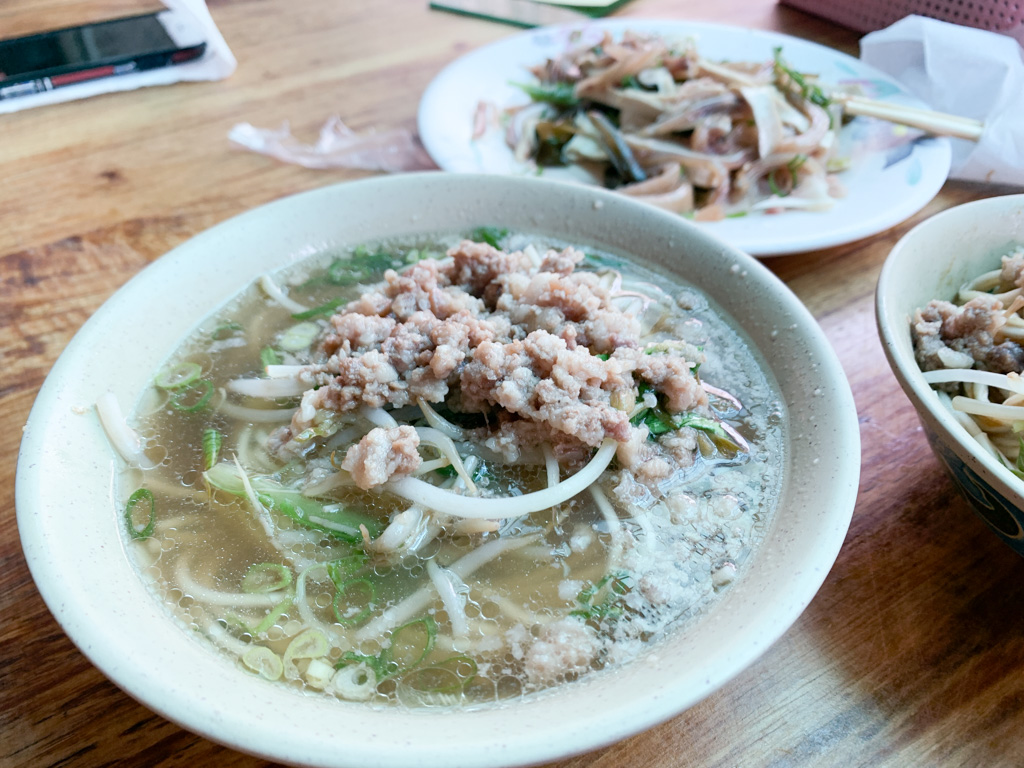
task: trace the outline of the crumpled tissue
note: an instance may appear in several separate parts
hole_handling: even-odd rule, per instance
[[[984,129],[979,142],[950,138],[953,153],[950,178],[1024,186],[1024,50],[1012,37],[919,16],[909,16],[887,28],[867,35],[861,41],[861,59],[894,78],[933,109],[982,121]]]
[[[176,65],[84,82],[34,94],[8,99],[0,100],[0,115],[29,108],[75,100],[109,92],[126,91],[148,86],[166,85],[181,81],[221,80],[227,77],[236,69],[236,60],[209,13],[204,0],[162,0],[165,6],[171,10],[191,16],[205,30],[207,46],[203,56],[197,60]]]
[[[315,145],[304,144],[292,135],[287,122],[278,130],[257,128],[248,123],[236,124],[229,133],[229,139],[243,148],[274,157],[281,161],[315,169],[335,168],[339,167],[373,171],[396,172],[438,169],[414,135],[406,129],[398,128],[377,133],[372,131],[357,133],[344,124],[338,116],[333,116],[325,122]]]

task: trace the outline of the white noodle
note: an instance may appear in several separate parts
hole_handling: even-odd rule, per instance
[[[283,397],[294,397],[304,394],[310,387],[296,377],[259,379],[249,378],[231,380],[227,384],[227,389],[235,393],[255,398],[272,399]]]
[[[231,403],[226,400],[220,404],[217,410],[237,420],[252,423],[282,423],[290,421],[296,410],[295,408],[271,409],[252,408]]]
[[[367,406],[362,406],[359,412],[361,416],[375,426],[387,429],[392,429],[399,426],[398,422],[386,411],[382,408],[374,408]]]
[[[233,456],[234,462],[252,509],[268,537],[273,537],[274,531],[274,524],[269,512],[260,501],[252,486],[247,474],[244,470],[237,457]]]
[[[267,295],[279,304],[293,313],[299,313],[307,311],[307,307],[289,298],[273,280],[269,275],[263,275],[260,279],[260,285]]]
[[[958,382],[984,385],[1024,395],[1024,379],[1017,375],[1007,375],[972,369],[940,369],[922,373],[924,378],[929,384]]]
[[[271,364],[264,367],[264,372],[268,378],[298,378],[301,372],[305,370],[306,366],[296,365]]]
[[[445,433],[432,427],[415,427],[421,443],[436,447],[449,460],[457,474],[462,480],[470,494],[476,495],[478,491],[465,467],[454,443]]]
[[[408,621],[427,607],[434,598],[435,589],[432,583],[421,587],[401,602],[389,608],[357,632],[354,639],[357,643],[380,635],[392,628]],[[450,571],[463,580],[481,567],[504,553],[524,546],[534,541],[536,536],[531,535],[515,538],[499,538],[486,543],[464,556],[449,567]]]
[[[287,597],[287,593],[279,591],[267,593],[230,593],[208,588],[195,581],[189,571],[186,557],[179,557],[175,569],[175,576],[182,591],[196,600],[210,605],[227,606],[237,608],[270,608],[278,604]]]
[[[322,568],[327,574],[327,564],[317,563],[310,566],[301,572],[296,581],[294,600],[301,618],[307,627],[312,627],[317,629],[333,640],[335,644],[339,644],[339,635],[335,628],[319,620],[313,613],[309,606],[306,594],[306,583],[309,573]]]
[[[607,573],[611,573],[618,567],[624,548],[624,537],[621,524],[614,509],[601,488],[595,484],[590,486],[589,490],[598,509],[608,525],[612,545],[609,548]]]
[[[439,415],[436,410],[431,407],[431,405],[421,398],[418,398],[417,403],[425,418],[430,426],[442,432],[453,440],[466,440],[466,435],[465,430],[450,422]]]
[[[551,488],[559,484],[560,480],[560,472],[557,460],[550,445],[546,442],[542,445],[542,449],[544,456],[548,487]]]
[[[134,430],[129,427],[117,400],[111,392],[106,392],[96,401],[96,409],[101,424],[111,443],[126,462],[141,469],[152,469],[155,465],[144,452],[144,441]]]
[[[1008,406],[985,402],[962,396],[957,396],[952,399],[952,407],[956,410],[975,415],[982,416],[1002,421],[1024,421],[1024,406]]]
[[[413,477],[405,477],[386,483],[383,488],[414,503],[458,517],[500,519],[525,515],[546,509],[571,498],[591,485],[608,466],[615,454],[617,443],[614,439],[606,438],[597,452],[588,464],[573,476],[553,487],[515,497],[490,498],[468,497],[447,491]]]
[[[468,637],[468,620],[464,609],[465,597],[457,592],[450,573],[438,565],[435,560],[427,560],[426,569],[428,574],[443,603],[451,624],[453,636],[460,638]]]

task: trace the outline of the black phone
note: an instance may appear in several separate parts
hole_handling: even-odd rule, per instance
[[[90,80],[183,63],[202,57],[206,47],[203,31],[190,17],[170,10],[109,20],[76,27],[63,28],[19,38],[0,41],[0,99],[13,98]]]

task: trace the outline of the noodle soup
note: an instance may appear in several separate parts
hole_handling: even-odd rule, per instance
[[[141,572],[176,617],[256,676],[348,700],[419,707],[477,706],[530,694],[625,662],[707,609],[742,571],[767,526],[781,482],[783,407],[761,361],[695,289],[611,254],[592,253],[526,236],[480,229],[467,240],[454,237],[368,244],[347,252],[324,254],[281,274],[266,276],[202,325],[162,369],[126,428],[112,402],[100,403],[101,419],[133,467],[121,479],[126,534]]]
[[[1024,371],[1024,288],[1024,247],[1019,246],[1001,258],[999,268],[985,272],[961,287],[954,301],[934,300],[915,312],[911,325],[914,355],[926,381],[935,388],[940,399],[984,451],[991,455],[1018,477],[1024,477],[1024,454],[1019,426],[1024,420],[1024,383],[1019,375]]]

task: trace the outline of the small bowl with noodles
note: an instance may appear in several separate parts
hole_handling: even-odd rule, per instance
[[[1016,551],[1024,556],[1024,253],[1024,194],[991,198],[955,207],[924,221],[903,237],[891,252],[880,275],[876,296],[877,321],[885,353],[899,382],[914,405],[931,446],[961,492],[995,533]]]

